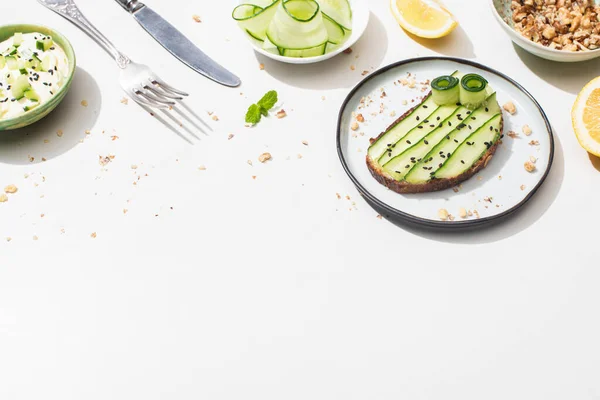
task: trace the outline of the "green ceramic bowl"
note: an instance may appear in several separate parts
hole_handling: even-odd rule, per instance
[[[38,121],[53,111],[64,98],[70,88],[73,78],[76,66],[76,57],[71,43],[60,33],[50,28],[40,25],[20,24],[18,25],[12,25],[0,26],[0,42],[9,39],[14,33],[19,32],[27,33],[36,32],[51,36],[56,43],[63,49],[67,57],[69,64],[68,76],[65,77],[65,83],[53,97],[41,105],[17,117],[0,120],[0,131],[15,129],[25,127]]]

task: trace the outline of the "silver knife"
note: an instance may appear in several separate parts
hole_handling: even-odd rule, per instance
[[[136,0],[116,0],[124,9],[131,13],[144,29],[151,35],[167,50],[185,64],[197,72],[225,86],[236,87],[241,84],[241,80],[235,75],[217,63],[209,57],[196,46],[172,25],[151,9],[144,4]]]

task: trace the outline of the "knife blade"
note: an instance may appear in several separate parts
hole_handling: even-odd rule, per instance
[[[131,13],[141,26],[163,46],[167,50],[185,64],[197,72],[223,85],[231,87],[236,87],[241,84],[241,80],[235,75],[213,60],[203,52],[172,25],[146,5],[139,2],[135,2],[135,7],[130,9]]]

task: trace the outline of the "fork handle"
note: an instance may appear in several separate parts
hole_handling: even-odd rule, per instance
[[[67,0],[59,4],[46,3],[42,0],[37,0],[51,10],[55,12],[71,22],[81,29],[109,53],[115,60],[118,66],[122,69],[126,68],[130,61],[130,59],[118,50],[95,26],[90,23],[77,6],[73,0]]]

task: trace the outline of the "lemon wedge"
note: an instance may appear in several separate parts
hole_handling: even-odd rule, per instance
[[[436,0],[390,0],[390,6],[393,14],[397,21],[403,29],[417,36],[424,38],[439,38],[447,35],[455,29],[458,24],[451,13]]]
[[[600,157],[600,76],[589,82],[580,92],[576,100],[571,113],[573,127],[578,140],[581,146],[590,153]]]

